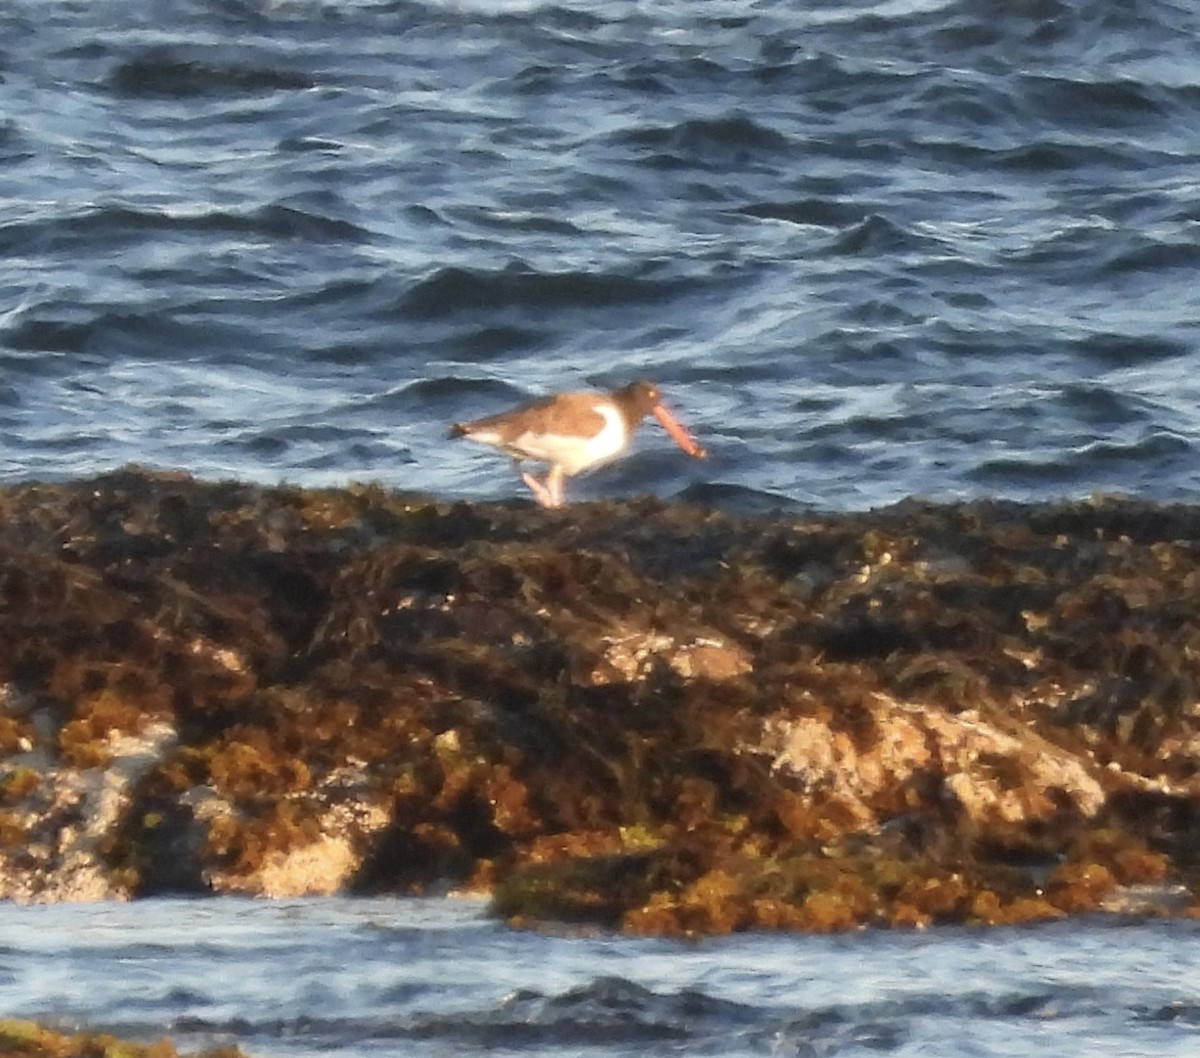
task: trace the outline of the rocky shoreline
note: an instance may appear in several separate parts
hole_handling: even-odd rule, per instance
[[[0,1019],[0,1054],[25,1056],[29,1058],[180,1058],[180,1053],[168,1039],[162,1039],[150,1044],[143,1044],[120,1039],[104,1033],[92,1032],[64,1032],[29,1021],[14,1019]],[[186,1058],[244,1058],[243,1052],[231,1045],[188,1053]]]
[[[419,891],[445,885],[491,891],[496,912],[518,925],[562,921],[657,934],[1025,921],[1092,911],[1195,915],[1200,904],[1200,509],[1112,498],[1050,505],[911,502],[864,514],[744,516],[650,499],[542,511],[525,504],[452,504],[366,485],[324,490],[218,483],[130,468],[90,480],[0,488],[0,898],[27,901],[133,898],[171,892],[282,895]]]

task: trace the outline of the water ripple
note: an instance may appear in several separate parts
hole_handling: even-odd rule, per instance
[[[681,466],[648,430],[628,460],[582,483],[581,495],[646,490],[839,507],[888,503],[909,494],[1039,498],[1121,488],[1168,500],[1193,497],[1200,414],[1200,344],[1196,297],[1200,91],[1193,54],[1200,12],[1171,0],[1029,0],[1000,8],[983,0],[878,0],[854,5],[654,4],[288,0],[142,7],[107,0],[75,5],[16,0],[0,12],[0,437],[3,478],[86,473],[124,461],[163,462],[203,474],[322,483],[369,473],[400,487],[477,497],[512,497],[519,486],[441,439],[449,416],[531,394],[654,376],[714,455],[704,466]]]

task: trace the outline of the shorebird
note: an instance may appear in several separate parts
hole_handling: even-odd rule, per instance
[[[652,414],[683,451],[695,458],[706,458],[706,453],[662,404],[659,390],[651,382],[639,381],[608,393],[570,392],[545,397],[503,413],[473,421],[453,424],[450,435],[495,447],[519,463],[526,460],[548,463],[550,469],[543,480],[522,469],[521,478],[541,506],[551,508],[563,506],[563,479],[602,464],[622,454],[637,427],[647,414]]]

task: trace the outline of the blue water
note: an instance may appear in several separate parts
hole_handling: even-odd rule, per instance
[[[1117,490],[1155,499],[1193,500],[1200,477],[1200,9],[1188,0],[839,0],[827,3],[670,0],[9,0],[0,7],[0,481],[80,477],[132,461],[211,476],[320,485],[366,479],[446,497],[499,498],[521,494],[503,458],[443,439],[447,425],[550,390],[654,378],[712,456],[690,461],[649,425],[631,457],[570,486],[576,499],[648,492],[712,502],[860,509],[908,496],[1042,499]],[[1197,933],[1192,925],[1067,923],[1041,929],[715,940],[692,945],[510,934],[462,902],[252,904],[224,899],[205,903],[0,909],[0,1011],[189,1042],[233,1039],[254,1055],[511,1053],[1125,1055],[1195,1054],[1200,1013]]]
[[[505,460],[466,444],[444,444],[445,426],[547,391],[653,377],[713,455],[706,464],[687,460],[650,426],[633,457],[572,487],[578,499],[647,491],[700,499],[752,493],[833,509],[858,509],[910,495],[1042,498],[1115,491],[1180,500],[1195,496],[1200,435],[1200,8],[1183,0],[841,0],[825,3],[568,0],[9,0],[0,11],[0,480],[77,477],[132,461],[223,477],[319,484],[365,479],[446,496],[501,498],[521,491]]]
[[[616,1056],[637,1055],[819,1056],[839,1054],[1032,1058],[1194,1055],[1200,1042],[1200,930],[1195,923],[1076,923],[1014,929],[875,932],[829,937],[758,935],[683,942],[611,937],[554,937],[508,930],[483,916],[480,902],[456,900],[318,900],[275,903],[224,899],[85,906],[0,907],[0,1009],[70,1029],[89,1028],[150,1040],[167,1031],[181,1049],[232,1043],[261,1058],[515,1054]]]

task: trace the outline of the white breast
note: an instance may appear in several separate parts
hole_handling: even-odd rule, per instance
[[[603,428],[590,438],[564,434],[524,432],[510,443],[510,450],[529,459],[558,464],[567,475],[574,475],[610,460],[622,451],[628,440],[626,424],[620,412],[614,407],[602,405],[595,410],[606,420]]]

